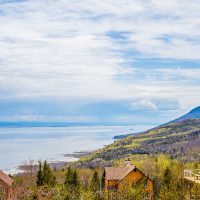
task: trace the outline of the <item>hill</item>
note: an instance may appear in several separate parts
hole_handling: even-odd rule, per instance
[[[200,106],[197,107],[193,109],[188,113],[184,115],[179,118],[172,121],[172,122],[176,122],[188,119],[200,119]]]
[[[164,125],[135,135],[131,135],[123,139],[117,140],[113,143],[97,151],[86,157],[81,159],[79,164],[84,165],[90,165],[95,159],[100,158],[105,161],[118,160],[116,159],[126,158],[132,155],[139,154],[143,154],[154,155],[162,153],[168,155],[172,158],[175,158],[182,161],[200,161],[200,119],[189,119],[181,121]]]
[[[195,119],[200,119],[200,106],[198,107],[197,107],[191,110],[191,111],[184,115],[178,118],[164,124],[160,125],[160,127],[164,126],[168,124],[179,122],[184,121],[182,120]],[[132,134],[121,135],[117,135],[113,138],[116,139],[122,139],[132,135],[141,134],[139,133],[130,133]]]

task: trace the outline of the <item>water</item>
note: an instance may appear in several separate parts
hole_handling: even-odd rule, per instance
[[[14,128],[0,128],[0,169],[9,172],[25,162],[32,160],[38,161],[39,159],[43,160],[46,159],[51,162],[64,161],[72,161],[76,159],[72,157],[65,157],[64,154],[68,154],[79,151],[88,151],[97,149],[102,147],[113,142],[113,138],[115,135],[119,135],[142,131],[154,126],[147,126],[93,126],[85,127],[87,126],[61,127],[36,127]]]

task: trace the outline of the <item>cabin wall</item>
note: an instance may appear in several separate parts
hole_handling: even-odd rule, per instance
[[[115,192],[117,188],[116,189],[117,183],[116,185],[117,181],[118,180],[107,180],[106,176],[105,179],[105,194],[106,200],[114,199],[112,197],[112,192]]]
[[[105,189],[107,189],[109,187],[115,187],[116,186],[116,182],[118,181],[112,180],[107,180],[107,178],[105,178]]]
[[[124,179],[119,182],[118,187],[118,188],[120,192],[123,188],[125,184],[128,184],[131,189],[134,183],[135,184],[143,177],[145,176],[138,170],[136,170],[136,172],[133,171],[128,174]]]
[[[132,188],[134,184],[135,184],[143,178],[144,178],[144,174],[138,170],[130,172],[127,176],[118,183],[116,188],[118,192],[119,191],[122,191],[126,184],[128,184],[128,187],[131,188]],[[153,182],[150,178],[149,180],[148,178],[147,187],[144,186],[144,183],[142,183],[143,185],[143,191],[149,193],[149,199],[152,200],[153,198]],[[106,176],[105,179],[105,190],[107,194],[108,192],[108,187],[115,187],[117,182],[118,181],[112,180],[107,180]]]
[[[150,199],[152,200],[153,198],[153,181],[150,179],[148,179],[148,183],[147,187],[144,187],[144,192],[148,192],[150,196]]]
[[[3,200],[12,200],[12,191],[11,187],[6,184],[0,179],[0,199],[3,198]],[[2,188],[4,191],[3,193],[1,190]]]

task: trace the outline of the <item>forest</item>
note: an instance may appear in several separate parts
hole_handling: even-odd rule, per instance
[[[81,167],[88,167],[93,166],[94,159],[102,159],[109,162],[113,160],[118,160],[133,155],[141,155],[145,154],[150,155],[157,155],[161,153],[170,156],[171,159],[176,159],[182,162],[200,162],[200,119],[189,119],[179,122],[171,123],[162,125],[146,131],[141,133],[128,135],[125,138],[117,140],[113,143],[81,159],[78,164]]]
[[[108,162],[98,166],[99,163],[95,166],[88,168],[84,167],[80,168],[75,164],[69,165],[61,169],[52,169],[46,160],[43,162],[39,162],[39,166],[36,171],[35,166],[29,165],[26,172],[22,174],[19,174],[13,177],[14,181],[13,191],[16,198],[20,200],[42,199],[63,200],[102,200],[107,199],[104,186],[104,164],[108,164]],[[200,200],[200,184],[196,184],[183,178],[183,169],[200,169],[200,164],[197,162],[181,162],[176,159],[173,159],[163,154],[159,154],[155,156],[144,155],[133,155],[128,157],[134,165],[141,170],[153,180],[154,186],[154,200],[186,200],[191,199],[196,200]],[[120,192],[113,192],[112,200],[124,199],[129,200],[142,200],[142,191],[139,189],[125,188]],[[109,166],[119,166],[123,165],[124,159],[110,161]]]
[[[125,138],[117,140],[113,143],[86,156],[82,157],[77,161],[60,168],[51,168],[47,161],[42,162],[40,161],[38,166],[30,164],[26,167],[26,172],[13,177],[14,181],[13,192],[16,199],[23,200],[35,199],[42,200],[101,200],[108,199],[104,184],[105,180],[104,168],[110,166],[115,167],[122,166],[125,160],[129,160],[148,177],[153,180],[153,185],[154,189],[153,194],[154,200],[200,200],[200,184],[195,183],[184,178],[183,174],[184,170],[195,170],[200,169],[200,119],[190,119],[179,122],[169,123],[146,131],[142,133],[127,135]],[[126,187],[121,191],[112,191],[112,195],[109,196],[109,200],[143,200],[143,190],[139,187],[134,188]]]

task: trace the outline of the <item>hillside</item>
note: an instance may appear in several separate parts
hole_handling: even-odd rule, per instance
[[[183,121],[183,120],[196,119],[200,119],[200,106],[198,107],[197,107],[193,109],[189,112],[186,114],[182,116],[167,123],[161,125],[159,125],[163,127],[164,126],[168,124],[170,124]],[[116,139],[122,139],[132,135],[139,134],[141,133],[133,133],[131,134],[121,135],[117,135],[113,138]]]
[[[135,154],[144,154],[153,155],[163,153],[168,155],[172,158],[175,158],[182,161],[200,161],[200,119],[189,119],[180,122],[172,123],[161,126],[144,132],[136,135],[131,135],[125,138],[120,140],[116,140],[113,144],[109,145],[102,149],[97,151],[94,153],[82,159],[80,162],[81,165],[90,165],[95,158],[100,158],[106,161],[114,160],[123,158]]]
[[[200,106],[198,107],[197,107],[193,109],[188,113],[184,115],[179,118],[172,121],[172,122],[176,122],[188,119],[200,119]]]

